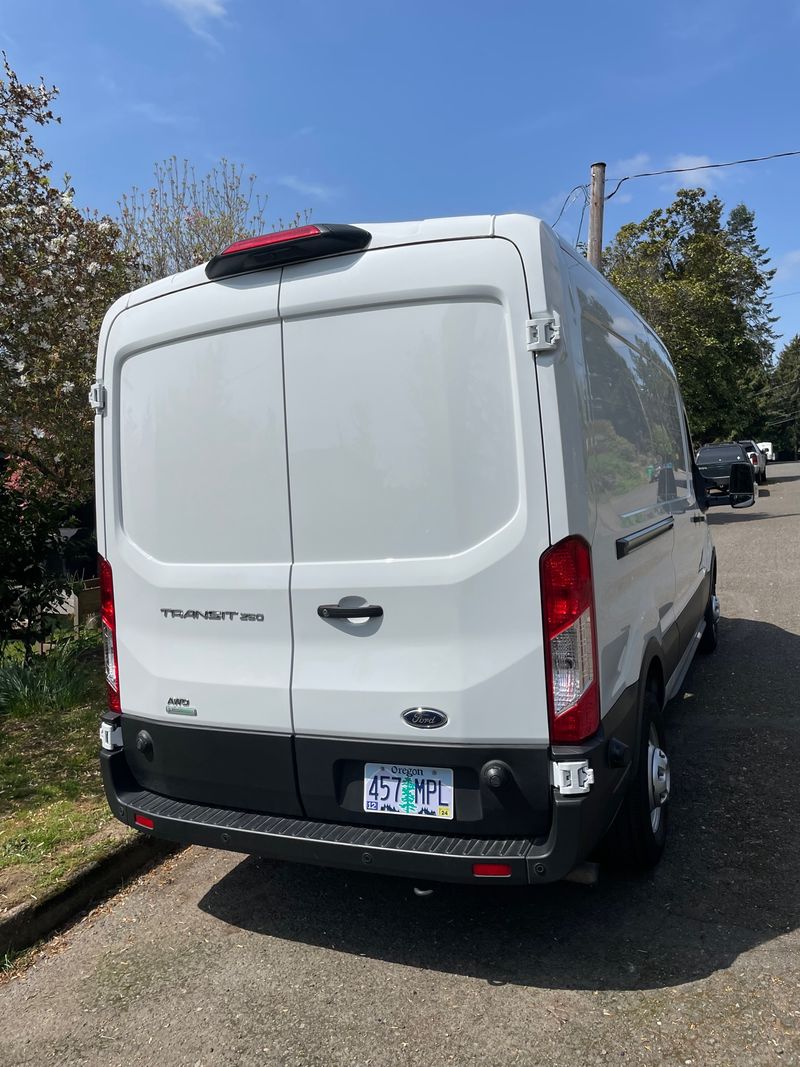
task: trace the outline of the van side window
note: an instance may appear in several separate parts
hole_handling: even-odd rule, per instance
[[[606,520],[623,529],[638,526],[676,508],[688,492],[687,465],[675,382],[665,356],[643,335],[644,331],[631,317],[618,326],[636,334],[629,343],[616,332],[617,320],[612,318],[605,305],[582,294],[582,343],[588,378],[590,411],[589,472],[595,496],[609,505],[601,509]]]

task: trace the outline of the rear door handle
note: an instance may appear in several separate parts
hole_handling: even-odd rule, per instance
[[[378,618],[383,616],[383,608],[378,605],[366,605],[355,607],[344,607],[337,604],[331,605],[320,605],[317,610],[318,616],[324,619],[359,619]]]

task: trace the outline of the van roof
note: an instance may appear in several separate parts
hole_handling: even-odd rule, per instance
[[[355,223],[371,234],[369,249],[416,243],[490,236],[494,235],[497,215],[477,215],[388,223]],[[205,273],[205,264],[150,283],[124,296],[118,308],[130,307],[173,292],[210,282]],[[528,217],[528,221],[540,224],[541,220]]]

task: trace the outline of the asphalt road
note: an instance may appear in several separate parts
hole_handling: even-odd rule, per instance
[[[565,884],[533,891],[444,888],[428,899],[416,899],[405,881],[289,866],[192,848],[142,880],[60,938],[27,972],[0,987],[0,1064],[98,1065],[283,1065],[596,1064],[800,1064],[800,734],[800,463],[770,466],[770,483],[753,510],[716,510],[711,520],[718,549],[723,616],[719,652],[694,664],[683,697],[673,702],[668,720],[674,771],[671,837],[664,861],[654,876],[640,881],[605,877],[595,889]]]

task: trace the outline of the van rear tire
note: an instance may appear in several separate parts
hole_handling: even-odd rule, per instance
[[[664,750],[665,738],[660,695],[657,689],[649,686],[644,693],[637,771],[618,813],[606,836],[603,851],[606,857],[614,867],[629,871],[646,871],[657,865],[665,848],[668,818],[670,779],[669,762]]]
[[[718,629],[719,621],[718,606],[715,610],[715,590],[713,584],[704,615],[705,627],[698,646],[698,651],[704,654],[710,654],[716,650],[718,643]]]

